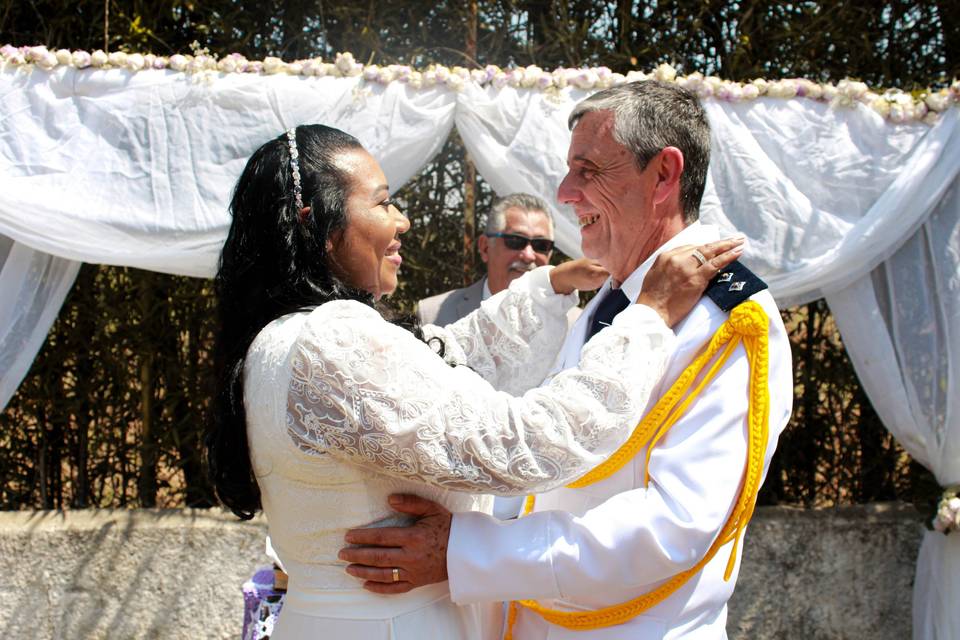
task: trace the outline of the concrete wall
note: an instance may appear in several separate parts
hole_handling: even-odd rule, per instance
[[[218,511],[146,511],[99,510],[67,512],[0,512],[0,637],[7,639],[154,638],[238,638],[242,619],[241,586],[255,567],[267,563],[262,553],[265,526],[261,519],[246,524]],[[783,508],[759,508],[747,534],[743,565],[727,628],[732,639],[763,638],[903,640],[910,637],[910,602],[914,564],[922,531],[913,509],[897,505],[873,505],[835,510],[808,511]]]

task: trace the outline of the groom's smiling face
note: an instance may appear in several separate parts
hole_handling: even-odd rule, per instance
[[[614,136],[614,114],[610,111],[594,111],[584,114],[574,128],[568,153],[568,172],[558,190],[558,202],[572,205],[580,223],[581,247],[586,257],[596,259],[621,283],[649,254],[649,239],[656,237],[659,226],[652,198],[657,184],[657,162],[650,161],[645,169],[640,169],[632,152],[619,143]]]

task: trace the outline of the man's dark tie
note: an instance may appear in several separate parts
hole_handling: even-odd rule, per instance
[[[594,312],[586,339],[588,340],[605,326],[609,326],[613,322],[613,318],[631,303],[621,289],[610,289],[599,302]]]

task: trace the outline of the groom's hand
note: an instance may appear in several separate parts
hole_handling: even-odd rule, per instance
[[[362,528],[349,530],[344,537],[347,543],[361,546],[341,549],[338,556],[341,560],[351,563],[345,568],[348,574],[365,580],[363,587],[375,593],[386,594],[402,593],[418,587],[447,580],[446,554],[452,515],[446,508],[429,500],[408,494],[394,494],[389,497],[389,504],[394,510],[419,517],[417,522],[407,527]]]

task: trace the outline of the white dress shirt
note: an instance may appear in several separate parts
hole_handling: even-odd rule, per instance
[[[650,483],[643,487],[646,448],[610,478],[580,489],[561,488],[539,495],[533,515],[502,523],[480,513],[458,513],[454,517],[448,550],[448,569],[452,599],[459,603],[535,598],[548,607],[570,611],[588,611],[619,604],[649,592],[669,578],[695,565],[707,552],[733,508],[746,462],[748,363],[742,345],[737,348],[715,378],[654,449],[649,462]],[[592,640],[675,638],[716,640],[725,638],[726,603],[732,593],[739,568],[739,556],[730,582],[722,579],[732,546],[728,544],[696,575],[670,597],[625,624],[588,631],[572,631],[546,622],[537,614],[521,608],[514,632],[517,640],[569,639]],[[793,393],[790,347],[776,304],[766,291],[751,296],[769,315],[770,435],[763,467],[766,472],[778,438],[789,418]],[[635,421],[648,411],[697,355],[728,316],[705,296],[676,328],[677,345],[668,362],[667,372]],[[663,245],[621,285],[629,299],[637,299],[645,276],[659,252],[684,244],[700,244],[719,239],[715,228],[695,223]],[[577,363],[594,306],[610,285],[609,281],[583,313],[562,348],[559,371]]]

